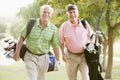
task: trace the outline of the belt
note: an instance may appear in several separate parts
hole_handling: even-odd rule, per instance
[[[39,53],[41,54],[35,54],[31,52],[31,51],[27,49],[28,52],[34,55],[39,56],[45,55],[47,53],[41,53],[43,54]]]
[[[41,54],[35,54],[31,53],[34,55],[39,56],[45,55],[45,53]]]
[[[67,49],[68,52],[72,54],[81,55],[83,54],[83,52],[81,53],[74,53]]]

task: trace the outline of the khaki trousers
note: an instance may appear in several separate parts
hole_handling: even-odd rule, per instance
[[[66,50],[66,55],[67,53],[69,57],[67,62],[66,63],[66,68],[69,80],[77,80],[77,72],[80,71],[81,75],[81,80],[89,80],[89,72],[88,67],[85,60],[84,54],[74,54],[67,51]]]
[[[49,64],[49,59],[48,54],[47,54],[40,56],[34,55],[30,53],[27,51],[24,57],[25,66],[27,71],[29,80],[45,80],[45,76],[47,72]]]

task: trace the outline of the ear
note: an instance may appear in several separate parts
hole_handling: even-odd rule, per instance
[[[69,13],[67,12],[66,12],[66,13],[67,18]]]

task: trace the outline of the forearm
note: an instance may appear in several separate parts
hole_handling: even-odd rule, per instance
[[[64,46],[65,48],[64,44],[60,44],[61,52],[62,52],[62,56],[64,61],[67,62],[68,57],[69,57],[64,51]]]
[[[16,51],[14,52],[19,53],[23,43],[24,39],[20,36],[16,45]]]
[[[54,53],[57,61],[59,61],[59,48],[53,48]]]
[[[64,51],[64,44],[60,44],[60,48],[63,56],[65,54]]]

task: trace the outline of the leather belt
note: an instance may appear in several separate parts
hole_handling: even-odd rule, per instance
[[[45,55],[45,53],[41,54],[34,54],[32,55],[40,56]]]
[[[83,52],[81,53],[74,53],[67,49],[68,52],[72,54],[81,55],[83,54]]]
[[[28,52],[34,55],[39,56],[45,55],[47,53],[40,54],[42,53],[38,54],[35,54],[31,52],[31,51],[27,49]]]

